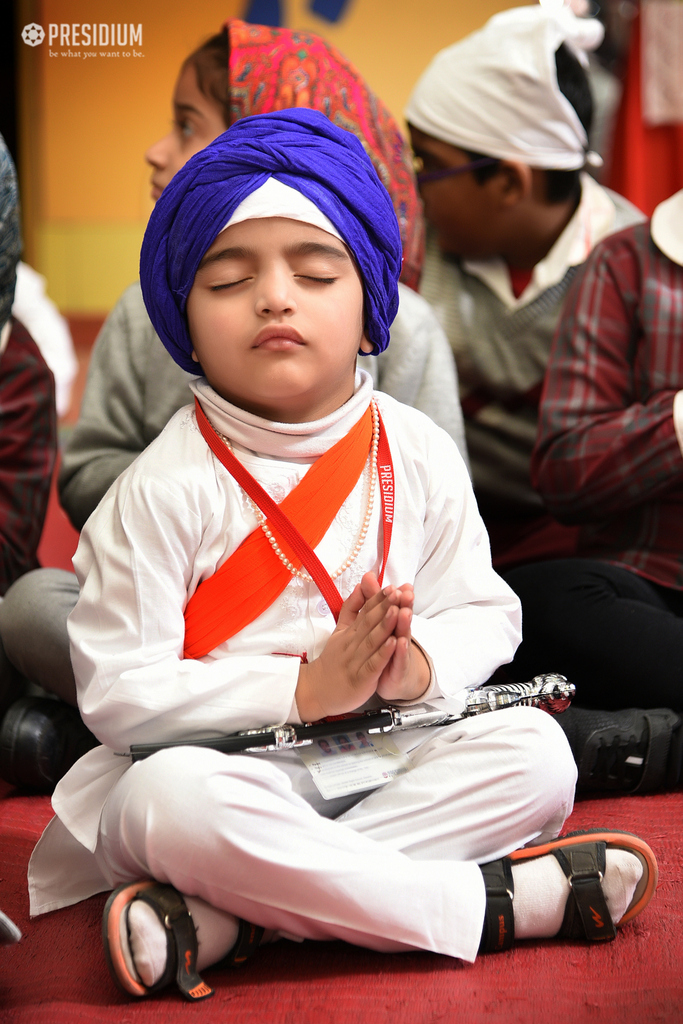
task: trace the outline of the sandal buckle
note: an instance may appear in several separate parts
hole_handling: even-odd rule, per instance
[[[566,876],[571,889],[573,886],[573,882],[575,878],[579,881],[592,880],[596,880],[601,884],[604,879],[603,873],[599,870],[595,871],[578,871]]]

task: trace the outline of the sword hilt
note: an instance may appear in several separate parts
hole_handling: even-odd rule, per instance
[[[491,711],[513,706],[525,706],[538,707],[553,715],[559,714],[568,708],[575,694],[575,686],[567,680],[565,676],[555,673],[549,673],[536,676],[528,682],[503,684],[489,684],[469,692],[463,717],[472,716]]]

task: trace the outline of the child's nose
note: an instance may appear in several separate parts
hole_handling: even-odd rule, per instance
[[[152,166],[158,169],[163,169],[168,162],[172,133],[169,133],[150,146],[146,151],[144,155],[145,161]]]
[[[284,270],[274,270],[263,276],[257,304],[258,312],[263,315],[272,314],[283,314],[295,312],[297,308],[293,282],[291,278],[291,274]]]

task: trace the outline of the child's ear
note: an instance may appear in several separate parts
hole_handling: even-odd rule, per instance
[[[199,358],[197,355],[195,350],[193,349],[191,353],[191,357],[194,362],[199,363]]]
[[[360,345],[360,351],[366,354],[372,354],[375,349],[373,344],[369,341],[364,332]]]
[[[498,179],[500,198],[503,205],[512,206],[524,199],[528,199],[532,195],[533,181],[533,175],[531,167],[523,163],[515,161],[501,161]]]

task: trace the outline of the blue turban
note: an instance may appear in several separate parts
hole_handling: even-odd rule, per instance
[[[191,357],[193,347],[184,314],[199,262],[242,201],[272,177],[302,193],[329,218],[353,253],[363,280],[365,303],[365,331],[377,354],[388,346],[389,331],[398,307],[397,283],[401,269],[401,240],[392,202],[357,137],[335,126],[320,111],[298,108],[244,118],[190,159],[165,188],[151,216],[141,248],[140,274],[143,297],[152,323],[171,356],[183,369],[196,374],[199,369]]]

